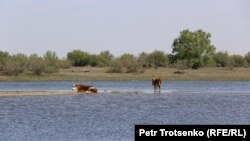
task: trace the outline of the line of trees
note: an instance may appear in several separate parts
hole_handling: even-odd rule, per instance
[[[191,68],[196,69],[202,67],[224,67],[232,69],[235,67],[250,67],[250,52],[249,52],[243,56],[239,55],[230,55],[226,52],[220,52],[214,53],[209,58],[206,56],[202,59],[196,59],[202,62],[197,61],[193,61],[193,59],[189,59],[185,58],[181,59],[177,59],[172,54],[168,54],[160,50],[156,50],[151,53],[142,52],[137,57],[132,54],[126,53],[118,57],[115,57],[108,51],[101,52],[99,55],[92,55],[86,52],[79,50],[75,50],[68,53],[67,58],[75,66],[85,66],[102,67],[106,67],[108,68],[107,72],[118,72],[116,73],[123,72],[143,72],[145,68],[171,67],[178,68]]]
[[[171,67],[180,68],[188,68],[197,69],[203,67],[224,67],[232,69],[235,67],[250,67],[250,52],[249,52],[243,56],[239,55],[230,55],[226,52],[216,52],[215,47],[211,43],[211,34],[204,31],[200,29],[192,32],[187,29],[180,31],[180,36],[174,39],[172,46],[172,54],[168,54],[163,51],[156,50],[150,53],[143,52],[136,56],[132,54],[126,53],[118,57],[116,57],[108,51],[104,51],[97,55],[95,54],[91,54],[85,51],[79,50],[74,50],[67,53],[67,59],[61,59],[57,56],[55,52],[48,51],[41,57],[36,54],[33,54],[29,56],[20,53],[11,55],[7,52],[0,51],[0,73],[4,75],[18,75],[24,72],[29,73],[36,75],[41,75],[47,73],[51,73],[58,72],[59,69],[64,68],[68,68],[72,66],[82,66],[105,67],[107,68],[107,72],[113,72],[118,73],[125,72],[129,73],[140,72],[144,72],[145,68]]]
[[[36,75],[41,75],[45,73],[53,73],[57,72],[61,68],[69,68],[71,65],[70,61],[66,59],[59,59],[55,52],[49,51],[46,52],[43,57],[38,56],[37,54],[33,54],[29,56],[26,55],[21,53],[11,55],[7,52],[0,51],[0,70],[1,74],[10,76],[14,75],[17,76],[20,74],[24,73],[24,72]]]
[[[123,72],[128,72],[126,73],[135,72],[143,72],[143,68],[152,67],[166,67],[168,64],[168,55],[166,54],[162,51],[155,50],[154,52],[150,53],[149,54],[144,52],[140,53],[138,57],[133,55],[133,54],[126,53],[122,55],[119,57],[115,57],[108,51],[104,51],[102,52],[98,55],[93,55],[83,51],[79,50],[72,50],[74,51],[68,53],[67,55],[67,59],[70,60],[73,66],[83,66],[104,67],[108,67],[107,73],[108,72],[118,72],[116,73]]]
[[[173,54],[166,54],[164,51],[156,50],[151,53],[142,52],[137,56],[132,54],[126,53],[118,57],[116,57],[108,51],[104,51],[97,55],[88,53],[84,51],[78,50],[73,50],[67,54],[67,58],[61,59],[57,56],[55,52],[48,51],[41,57],[36,54],[33,54],[29,56],[20,53],[11,55],[7,52],[0,51],[0,74],[9,76],[14,75],[16,76],[25,72],[31,74],[36,75],[40,75],[48,73],[53,73],[57,72],[61,69],[69,68],[72,66],[80,67],[81,66],[106,67],[108,73],[123,73],[121,72],[132,73],[138,72],[142,73],[147,68],[169,67],[185,69],[190,68],[196,67],[200,65],[191,65],[188,59],[177,59],[173,57]],[[230,55],[226,52],[216,52],[213,56],[207,63],[202,62],[202,67],[223,67],[231,69],[235,67],[250,67],[250,52],[249,52],[243,56],[239,55]]]

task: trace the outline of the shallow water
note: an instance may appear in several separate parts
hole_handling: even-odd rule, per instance
[[[146,81],[116,82],[102,82],[104,81],[93,82],[89,81],[84,83],[95,85],[102,93],[98,95],[74,95],[52,96],[26,96],[0,97],[0,140],[10,141],[15,140],[23,140],[27,141],[42,140],[77,140],[112,140],[134,140],[134,125],[137,124],[250,124],[250,81],[176,81],[164,82],[162,94],[153,94],[151,83]],[[0,82],[0,91],[37,91],[41,90],[60,91],[70,91],[73,82]],[[117,94],[109,93],[118,91],[123,93]]]
[[[49,82],[43,81],[45,82],[0,82],[0,91],[71,91],[72,86],[76,83],[82,83],[88,85],[93,85],[98,88],[99,92],[104,93],[104,92],[109,93],[114,91],[117,92],[134,92],[147,93],[151,94],[153,92],[153,88],[150,81],[93,81],[79,81],[75,82],[67,81],[53,81]],[[163,84],[162,93],[234,93],[232,94],[239,93],[250,93],[250,81],[164,81]]]

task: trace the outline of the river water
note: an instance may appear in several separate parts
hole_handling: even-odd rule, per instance
[[[69,140],[73,141],[104,140],[110,141],[115,140],[134,140],[134,125],[139,124],[250,124],[250,81],[168,81],[163,83],[162,94],[153,94],[153,87],[150,81],[118,81],[114,82],[104,81],[95,81],[77,82],[61,81],[59,82],[0,82],[0,91],[69,91],[69,95],[45,96],[20,96],[0,97],[0,140],[9,141],[51,141],[67,141]],[[101,94],[95,95],[82,95],[70,94],[71,86],[75,83],[82,83],[96,86]]]

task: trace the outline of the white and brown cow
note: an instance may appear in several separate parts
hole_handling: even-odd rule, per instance
[[[74,86],[73,84],[72,91],[76,91],[77,93],[92,94],[97,94],[97,88],[93,86],[89,86],[81,84],[75,84]]]

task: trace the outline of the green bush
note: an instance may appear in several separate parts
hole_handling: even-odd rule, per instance
[[[89,53],[81,51],[82,50],[73,50],[73,51],[68,53],[67,55],[67,59],[71,61],[72,63],[72,65],[77,66],[86,66],[91,64],[91,55]]]
[[[49,51],[48,51],[44,54],[44,58],[43,56],[46,66],[44,70],[45,73],[53,73],[58,72],[59,68],[59,61],[58,57],[55,52]]]
[[[9,53],[8,52],[4,52],[0,51],[0,71],[2,71],[6,64],[6,59],[9,58]]]
[[[250,67],[250,52],[248,52],[244,57],[245,66]]]
[[[155,50],[155,51],[149,54],[147,60],[148,58],[147,62],[149,62],[150,66],[154,66],[155,68],[162,67],[166,67],[168,63],[168,55],[166,54],[162,51]]]
[[[98,61],[97,66],[100,67],[106,67],[110,65],[112,60],[113,60],[114,56],[108,51],[104,51],[100,53],[97,57],[97,63]]]
[[[149,54],[144,52],[143,52],[141,53],[140,53],[137,59],[138,64],[142,65],[141,66],[141,67],[146,68],[150,68],[152,66],[149,60]]]
[[[113,61],[109,67],[107,72],[112,73],[129,73],[142,72],[140,71],[141,69],[141,64],[138,63],[136,58],[131,54],[124,54],[118,58],[114,61]]]
[[[235,67],[243,67],[244,62],[244,58],[240,55],[233,55],[229,57],[232,59],[232,63],[234,64],[231,64]]]
[[[4,64],[5,62],[5,64],[2,69],[3,73],[7,75],[14,75],[16,76],[20,74],[21,72],[22,74],[27,67],[28,65],[27,61],[28,63],[28,57],[26,55],[19,53],[20,54],[13,55],[6,58]]]
[[[120,73],[124,72],[124,68],[122,64],[118,61],[120,60],[116,60],[112,61],[111,65],[108,67],[107,72],[110,73]]]
[[[217,67],[225,67],[229,66],[229,58],[230,58],[227,52],[217,52],[214,57],[214,60]]]
[[[37,54],[32,54],[31,56],[30,54],[29,61],[29,67],[28,67],[30,71],[34,74],[39,76],[43,74],[41,73],[44,73],[45,72],[46,64],[43,58],[38,56]]]

